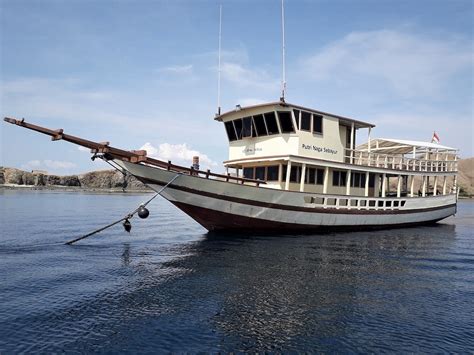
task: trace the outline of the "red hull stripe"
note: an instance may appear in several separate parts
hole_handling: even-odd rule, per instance
[[[180,202],[172,201],[172,203],[195,220],[205,228],[210,231],[231,232],[248,232],[273,233],[282,234],[290,232],[307,233],[317,233],[335,231],[346,231],[369,230],[406,227],[436,223],[439,219],[429,221],[395,224],[373,225],[320,226],[316,225],[297,224],[280,222],[231,214],[195,206]]]
[[[456,206],[456,204],[420,209],[402,210],[368,210],[344,209],[309,207],[304,207],[278,204],[240,198],[198,190],[182,186],[171,184],[167,189],[173,189],[211,198],[253,206],[283,210],[288,211],[294,211],[314,213],[339,214],[350,214],[371,215],[404,214],[426,212],[450,208]],[[137,177],[139,179],[144,183],[149,184],[165,185],[166,183],[156,180]],[[361,197],[362,200],[365,197]]]

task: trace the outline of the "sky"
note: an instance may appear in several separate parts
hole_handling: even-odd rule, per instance
[[[279,99],[281,75],[281,5],[279,0],[228,1],[74,0],[0,0],[0,67],[0,112],[2,116],[14,117],[96,141],[109,141],[114,146],[126,149],[146,148],[150,155],[190,166],[193,154],[201,156],[201,167],[220,172],[228,154],[228,141],[222,123],[216,122],[219,4],[223,6],[221,110]],[[474,156],[473,33],[474,13],[472,0],[285,0],[287,102],[357,119],[375,124],[372,137],[430,141],[434,130],[438,133],[442,144],[460,149],[460,156],[465,158]],[[39,169],[62,175],[108,168],[103,162],[90,160],[88,151],[66,142],[51,142],[49,137],[1,122],[0,165],[30,170]],[[360,131],[358,143],[366,141],[366,131]]]

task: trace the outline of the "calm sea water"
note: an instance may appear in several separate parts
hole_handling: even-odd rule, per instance
[[[35,352],[163,352],[232,351],[419,352],[474,352],[474,202],[461,200],[457,216],[436,226],[375,232],[298,236],[215,237],[207,235],[205,230],[166,201],[156,199],[151,206],[151,216],[146,220],[134,219],[131,235],[126,234],[120,225],[72,246],[64,246],[63,242],[86,233],[119,218],[151,195],[66,193],[23,191],[0,191],[1,238],[0,243],[0,353]]]

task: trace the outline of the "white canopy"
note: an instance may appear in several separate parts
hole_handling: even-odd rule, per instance
[[[439,152],[456,152],[458,149],[446,146],[435,143],[416,141],[395,139],[379,138],[370,140],[370,150],[373,152],[381,152],[389,154],[404,154],[411,153],[415,150],[417,152],[431,150]],[[362,151],[368,151],[368,142],[360,145],[355,149]]]

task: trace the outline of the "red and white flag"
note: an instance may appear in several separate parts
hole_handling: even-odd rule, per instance
[[[436,131],[434,131],[433,134],[431,142],[434,143],[435,143],[439,144],[440,140],[438,134],[437,135]]]

